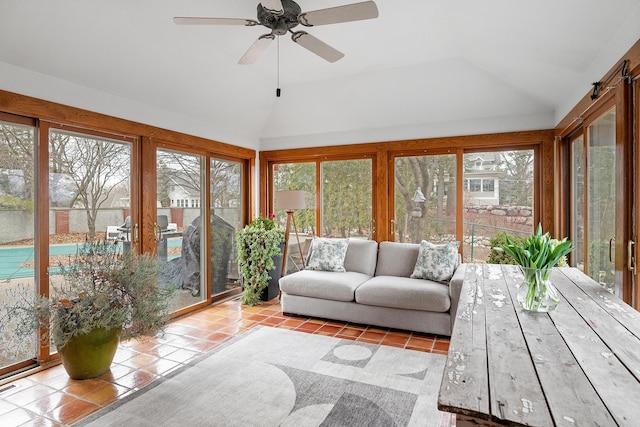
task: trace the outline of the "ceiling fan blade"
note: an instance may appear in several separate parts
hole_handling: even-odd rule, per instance
[[[292,40],[298,44],[331,63],[335,62],[344,57],[344,54],[311,35],[303,31],[302,31],[292,33]]]
[[[263,0],[260,2],[265,11],[266,11],[272,14],[277,15],[281,15],[284,13],[284,9],[282,5],[281,0]]]
[[[309,26],[314,26],[338,23],[377,18],[379,16],[377,7],[374,1],[367,1],[358,3],[302,13],[298,16],[298,20],[302,25]]]
[[[251,64],[255,62],[258,58],[264,51],[275,37],[273,34],[266,34],[259,37],[249,48],[238,62],[238,64],[242,65]]]
[[[250,26],[259,25],[259,22],[249,19],[223,18],[213,18],[191,17],[174,17],[173,20],[175,24],[182,25],[237,25]]]

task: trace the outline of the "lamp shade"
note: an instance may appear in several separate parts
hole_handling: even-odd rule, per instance
[[[298,190],[292,191],[280,191],[276,192],[275,197],[275,210],[297,210],[306,208],[305,197],[304,191]]]

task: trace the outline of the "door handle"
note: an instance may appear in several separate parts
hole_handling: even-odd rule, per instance
[[[395,220],[391,220],[391,233],[393,239],[395,234]]]
[[[133,234],[132,238],[133,242],[137,244],[139,241],[139,226],[136,222],[133,227]]]
[[[636,266],[635,245],[635,241],[633,240],[629,240],[628,242],[627,255],[628,255],[627,260],[628,269],[634,274],[632,275],[636,275],[637,271]]]
[[[613,263],[612,250],[614,240],[615,242],[615,237],[614,237],[609,240],[609,259],[610,263]]]

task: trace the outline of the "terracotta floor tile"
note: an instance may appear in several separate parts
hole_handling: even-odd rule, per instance
[[[176,351],[166,356],[165,359],[171,360],[182,363],[185,363],[191,360],[200,353],[192,350],[184,349],[184,348]]]
[[[117,350],[117,351],[113,361],[116,363],[120,363],[131,358],[132,357],[140,353],[138,353],[130,349],[122,348],[122,347]]]
[[[155,374],[159,376],[164,375],[178,367],[183,365],[182,363],[166,359],[158,359],[158,360],[149,365],[145,366],[145,370],[151,373]]]
[[[387,334],[382,340],[382,344],[387,345],[389,345],[397,347],[402,347],[406,345],[409,340],[409,336],[395,335],[391,335]]]
[[[139,389],[149,384],[155,380],[159,378],[159,376],[143,370],[136,370],[125,376],[116,380],[117,384],[129,389]]]
[[[180,349],[181,347],[169,344],[162,344],[162,345],[155,347],[150,353],[158,357],[165,357],[170,354]]]
[[[379,332],[366,330],[357,338],[359,339],[376,340],[380,343],[384,338],[386,336],[386,332]]]
[[[18,408],[3,415],[1,420],[3,427],[15,427],[23,425],[29,421],[37,419],[39,416],[23,408]]]
[[[127,366],[115,363],[111,365],[110,370],[104,374],[99,378],[101,379],[112,382],[117,379],[122,377],[132,372],[134,368]]]
[[[203,353],[211,350],[216,347],[220,345],[220,343],[205,340],[201,340],[201,341],[194,342],[185,347],[185,349],[195,351],[193,352],[199,353]]]
[[[61,391],[57,391],[49,395],[41,398],[24,406],[24,408],[28,410],[37,414],[42,415],[46,414],[52,411],[56,408],[63,405],[64,405],[78,398],[68,394]]]
[[[306,322],[302,324],[295,328],[295,330],[307,332],[314,332],[319,329],[322,325],[317,323],[310,322]]]
[[[132,344],[130,348],[136,352],[145,353],[149,353],[154,348],[162,344],[154,337],[154,338],[145,341],[131,340]]]
[[[348,327],[344,327],[339,333],[340,336],[349,339],[354,339],[360,336],[364,331],[364,330],[359,329],[355,329],[349,326]]]
[[[18,408],[18,406],[4,400],[5,399],[0,399],[0,417],[4,414],[14,410]]]
[[[147,354],[138,354],[123,362],[122,361],[122,365],[127,366],[134,368],[141,368],[146,366],[158,359],[156,356]]]
[[[197,328],[194,328],[190,326],[181,324],[177,322],[175,323],[169,324],[166,328],[166,333],[169,334],[182,335],[186,335],[193,331],[193,330]]]
[[[58,365],[38,372],[28,377],[30,381],[39,382],[43,382],[59,376],[66,376],[67,374],[62,365]]]
[[[300,325],[304,323],[305,321],[305,319],[292,318],[287,318],[284,322],[279,325],[287,326],[291,326],[295,327]]]
[[[432,349],[435,339],[430,339],[411,337],[407,345],[409,346],[416,347]]]
[[[267,319],[269,316],[264,315],[260,314],[254,314],[246,318],[248,320],[252,320],[258,322],[260,322]]]
[[[405,348],[405,343],[391,342],[386,342],[383,340],[380,344],[391,347],[404,348]]]
[[[19,427],[64,427],[62,424],[49,419],[44,417],[40,417],[38,418],[30,421],[26,424],[24,424]]]
[[[259,323],[261,325],[270,326],[274,326],[279,325],[279,324],[284,322],[286,320],[285,319],[274,317],[270,317],[264,320]]]
[[[30,387],[25,388],[15,393],[3,397],[6,401],[13,404],[17,406],[23,406],[27,404],[54,393],[57,389],[44,385],[40,384],[36,384]]]
[[[220,332],[233,335],[237,334],[243,330],[238,324],[233,324],[235,325],[228,325],[224,327],[218,329],[218,332]]]
[[[66,404],[56,408],[46,415],[49,417],[64,424],[71,424],[83,418],[100,409],[100,406],[96,405],[96,404],[79,399],[75,399]]]
[[[116,384],[107,384],[103,387],[99,388],[83,397],[84,399],[90,402],[100,406],[106,406],[118,400],[120,396],[121,396],[130,390],[130,389],[120,385]]]
[[[363,342],[373,344],[379,344],[381,343],[381,339],[371,339],[360,337],[359,337],[355,340],[358,342]]]
[[[338,333],[342,330],[342,327],[338,326],[330,325],[324,325],[320,327],[319,332],[327,332],[332,334],[333,335],[337,334]]]
[[[208,334],[205,338],[206,340],[219,343],[228,341],[229,339],[233,338],[233,335],[217,332],[213,332],[209,331],[209,336]]]
[[[443,341],[437,340],[434,344],[432,348],[435,351],[439,351],[448,352],[450,344],[448,341]]]
[[[82,397],[108,384],[107,382],[100,378],[93,378],[95,379],[78,380],[74,380],[70,383],[68,387],[61,391],[77,397]]]

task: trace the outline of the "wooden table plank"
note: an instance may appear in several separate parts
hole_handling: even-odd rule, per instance
[[[522,309],[516,297],[516,287],[521,283],[523,276],[519,268],[515,266],[503,266],[504,275],[511,298],[533,362],[548,405],[557,426],[578,426],[585,425],[612,426],[616,425],[608,410],[587,378],[548,314],[544,313],[532,313]],[[556,311],[572,310],[571,306],[565,301],[561,301]]]
[[[580,283],[580,288],[596,302],[600,305],[603,310],[612,316],[633,334],[637,337],[640,337],[640,313],[632,307],[625,303],[605,289],[603,287],[576,268],[562,268],[557,270],[565,275],[574,283]]]
[[[514,309],[503,272],[500,265],[485,264],[484,269],[484,286],[486,314],[487,353],[492,422],[501,423],[517,423],[521,425],[552,426],[553,422],[541,387]]]
[[[576,269],[554,269],[551,279],[560,292],[561,304],[551,313],[533,313],[523,310],[517,301],[515,286],[521,279],[521,272],[514,266],[468,265],[461,303],[457,315],[439,401],[439,408],[457,414],[458,426],[544,426],[612,425],[631,426],[640,425],[640,315],[614,295],[609,294],[596,283]]]
[[[583,279],[579,281],[580,287],[575,286],[575,280],[569,275],[555,271],[553,281],[557,283],[557,288],[570,302],[574,308],[591,328],[636,378],[640,382],[640,339],[618,321],[618,310],[610,311],[607,307],[603,310],[601,293],[597,288],[602,288],[596,282],[588,283]],[[618,300],[615,296],[605,290],[608,300]],[[606,306],[612,306],[608,302]]]
[[[479,282],[481,276],[482,266],[475,264],[468,264],[466,268],[466,274],[460,297],[456,319],[450,343],[447,361],[444,372],[438,402],[438,408],[443,411],[452,412],[453,407],[458,414],[467,414],[471,416],[488,418],[489,409],[488,382],[486,360],[486,345],[484,303],[483,292]]]
[[[607,407],[618,425],[637,426],[640,419],[640,384],[619,359],[611,346],[617,348],[627,344],[636,345],[632,341],[625,339],[620,343],[612,342],[616,338],[621,336],[619,332],[609,331],[610,326],[616,328],[616,322],[607,313],[603,312],[600,306],[577,287],[575,283],[564,274],[555,270],[552,274],[552,281],[563,296],[562,303],[572,307],[564,307],[551,313],[551,318],[590,382],[597,391],[600,398]],[[582,288],[585,279],[580,278],[578,285]],[[620,354],[627,353],[621,349],[618,349]],[[636,336],[631,339],[637,340]]]

